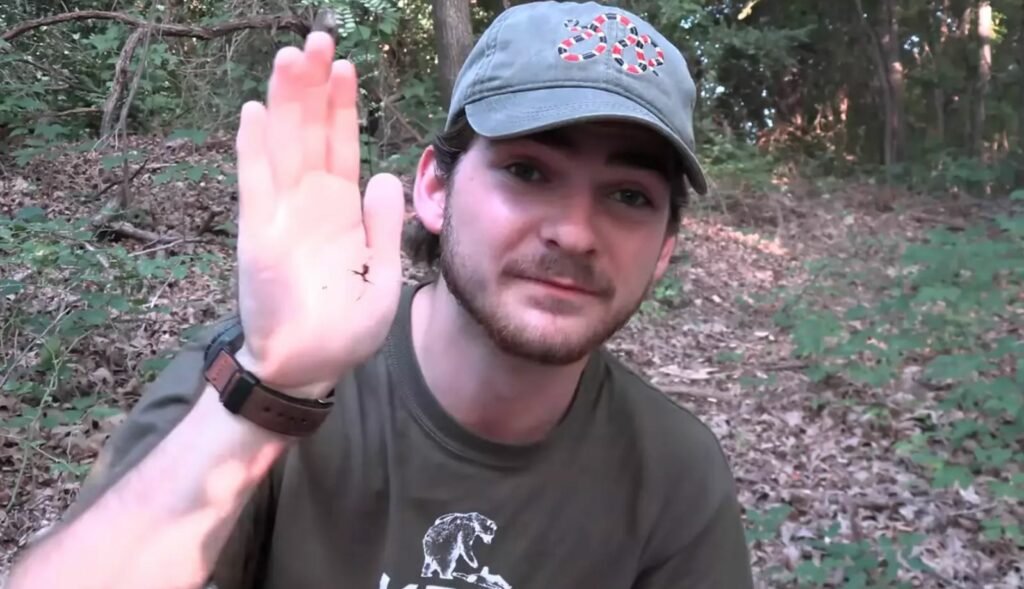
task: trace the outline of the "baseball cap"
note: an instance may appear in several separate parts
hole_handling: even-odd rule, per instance
[[[632,12],[596,3],[543,1],[517,5],[502,12],[481,36],[463,64],[454,87],[446,127],[450,127],[462,111],[476,134],[492,139],[506,139],[569,124],[598,120],[628,121],[644,125],[662,134],[672,143],[680,155],[686,177],[695,191],[704,195],[708,189],[704,173],[696,157],[692,118],[696,101],[696,88],[682,53],[652,26]]]

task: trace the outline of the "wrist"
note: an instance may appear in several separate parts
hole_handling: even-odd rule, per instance
[[[275,378],[274,372],[258,362],[251,352],[248,346],[243,343],[234,356],[241,367],[250,372],[259,379],[262,384],[282,394],[301,399],[323,399],[327,397],[336,384],[335,382],[325,383],[312,383],[299,385],[289,384],[283,384],[279,379]]]
[[[309,435],[316,431],[330,413],[334,400],[327,398],[335,383],[325,385],[285,383],[274,377],[280,373],[268,368],[267,362],[260,362],[245,346],[240,324],[236,322],[227,327],[210,342],[205,355],[204,379],[217,391],[221,403],[228,411],[275,433],[296,437]]]

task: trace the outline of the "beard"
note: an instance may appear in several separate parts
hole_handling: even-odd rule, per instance
[[[460,306],[484,331],[497,348],[509,355],[546,365],[567,365],[578,361],[602,345],[629,321],[653,286],[653,276],[637,298],[610,313],[602,313],[598,319],[581,330],[537,330],[516,319],[514,311],[502,308],[495,293],[489,291],[484,276],[469,264],[470,257],[465,255],[452,221],[452,199],[449,193],[440,234],[440,251],[439,269],[449,291]],[[557,249],[550,249],[530,257],[517,258],[498,270],[510,275],[537,278],[548,276],[568,277],[584,287],[597,293],[601,300],[613,300],[615,292],[614,283],[597,272],[589,261]],[[559,305],[555,304],[549,310],[557,313]]]

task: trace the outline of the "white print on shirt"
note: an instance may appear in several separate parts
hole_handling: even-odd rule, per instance
[[[484,566],[482,570],[478,573],[467,574],[459,572],[452,573],[454,576],[475,584],[486,589],[511,589],[511,586],[499,575],[494,575],[490,574],[488,566]]]
[[[478,571],[479,564],[472,550],[472,545],[478,537],[486,544],[491,544],[498,526],[490,519],[478,513],[472,513],[450,513],[437,518],[425,535],[422,542],[424,558],[421,576],[430,579],[436,575],[441,579],[461,579],[485,589],[513,589],[500,575],[492,573],[487,565]],[[380,580],[379,589],[389,589],[391,578],[385,573]],[[455,570],[462,560],[474,571],[464,572]],[[428,585],[425,589],[451,589],[443,586]],[[416,589],[417,585],[409,584],[402,589]]]

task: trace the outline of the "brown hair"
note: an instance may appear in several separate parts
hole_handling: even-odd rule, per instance
[[[464,116],[458,116],[450,128],[442,131],[434,137],[432,144],[435,154],[435,166],[440,179],[446,183],[450,182],[462,157],[471,146],[477,136]],[[406,228],[403,245],[407,254],[413,263],[434,267],[441,254],[441,238],[427,229],[417,218],[413,218]],[[679,227],[682,211],[688,205],[688,191],[680,173],[672,173],[670,177],[670,212],[666,235],[675,233]],[[678,158],[674,158],[671,170],[680,170]]]

